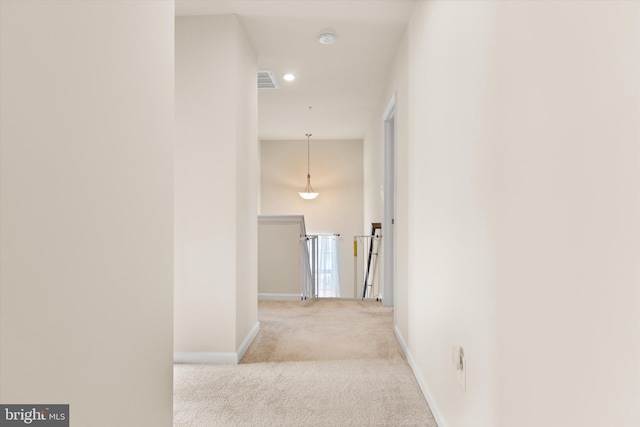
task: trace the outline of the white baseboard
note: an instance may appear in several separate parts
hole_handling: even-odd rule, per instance
[[[401,333],[395,324],[394,330],[397,338],[405,355],[422,392],[425,397],[438,426],[441,427],[447,427],[447,424],[444,418],[440,412],[432,395],[424,379],[420,373]]]
[[[235,353],[231,352],[174,352],[174,363],[181,364],[228,364],[226,365],[238,364],[257,335],[260,328],[260,323],[257,321]]]
[[[227,352],[174,352],[174,363],[181,364],[237,364],[237,353]]]
[[[237,350],[237,363],[239,363],[247,350],[257,335],[260,329],[260,324],[257,320],[256,322],[251,330]]]
[[[283,294],[263,293],[258,293],[258,300],[265,300],[288,301],[292,301],[290,300],[301,301],[301,294]]]

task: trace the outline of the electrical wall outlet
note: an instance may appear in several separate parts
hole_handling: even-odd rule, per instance
[[[463,390],[466,390],[466,372],[467,368],[466,364],[466,360],[463,347],[458,346],[454,346],[452,353],[452,361],[455,371],[456,378],[459,384]]]

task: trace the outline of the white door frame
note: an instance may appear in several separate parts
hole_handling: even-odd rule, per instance
[[[394,93],[382,117],[383,133],[383,156],[384,170],[383,193],[384,197],[383,204],[382,243],[383,265],[383,284],[382,301],[384,306],[393,307],[395,298],[395,229],[396,187],[396,95]]]

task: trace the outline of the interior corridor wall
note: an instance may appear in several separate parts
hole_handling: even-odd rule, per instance
[[[486,135],[486,117],[491,106],[486,87],[494,48],[493,23],[495,2],[458,1],[454,2],[417,2],[408,30],[408,91],[409,95],[408,156],[408,267],[408,335],[404,337],[424,388],[442,424],[449,427],[496,427],[494,391],[497,373],[494,366],[497,328],[495,318],[496,292],[495,249],[488,216],[496,204],[491,187],[494,171],[487,160],[501,153],[486,147],[490,141]],[[458,384],[452,360],[452,346],[463,346],[467,362],[466,391]]]
[[[417,2],[409,29],[409,208],[408,348],[442,424],[450,427],[475,426],[498,427],[640,425],[640,269],[640,165],[640,78],[640,3],[619,1],[559,2]],[[464,346],[467,364],[466,391],[457,384],[450,353],[454,344]]]
[[[236,16],[224,16],[180,16],[176,18],[176,117],[177,137],[175,155],[175,350],[182,360],[220,361],[225,360],[237,353],[241,344],[257,326],[257,200],[258,182],[257,97],[255,55]]]
[[[0,401],[4,404],[70,404],[70,425],[102,427],[172,426],[172,355],[173,285],[172,152],[174,89],[174,1],[4,1],[0,1],[0,236]]]
[[[490,228],[494,230],[497,266],[496,313],[498,340],[495,363],[499,378],[497,397],[500,406],[497,416],[497,426],[635,426],[640,425],[640,179],[640,3],[621,1],[550,2],[498,2],[495,18],[495,56],[488,86],[493,94],[489,112],[494,198]],[[564,364],[564,355],[577,355]]]
[[[258,95],[256,79],[257,57],[243,27],[238,23],[235,27],[235,38],[237,42],[236,109],[236,195],[236,234],[237,238],[236,267],[237,276],[236,285],[236,349],[247,344],[247,339],[252,339],[257,330],[258,258],[258,227],[257,218],[258,210],[260,170],[258,128],[257,120],[258,110]]]
[[[389,80],[380,99],[380,102],[366,131],[363,144],[364,172],[364,207],[365,227],[372,222],[383,222],[384,195],[382,190],[385,173],[384,158],[383,116],[393,98],[395,102],[395,123],[396,127],[395,140],[395,179],[396,183],[395,214],[395,280],[394,313],[396,326],[404,337],[408,337],[408,295],[407,291],[408,275],[408,238],[410,231],[408,225],[408,174],[409,170],[408,141],[409,100],[408,83],[408,39],[406,31],[396,49],[396,54],[391,67]],[[381,268],[383,263],[384,252],[381,252]],[[365,234],[371,231],[364,229]],[[385,239],[384,228],[382,234]],[[379,276],[383,277],[382,270]]]

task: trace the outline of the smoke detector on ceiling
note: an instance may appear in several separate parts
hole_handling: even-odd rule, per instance
[[[335,34],[332,32],[325,32],[319,35],[319,42],[322,44],[333,44],[335,41]]]

